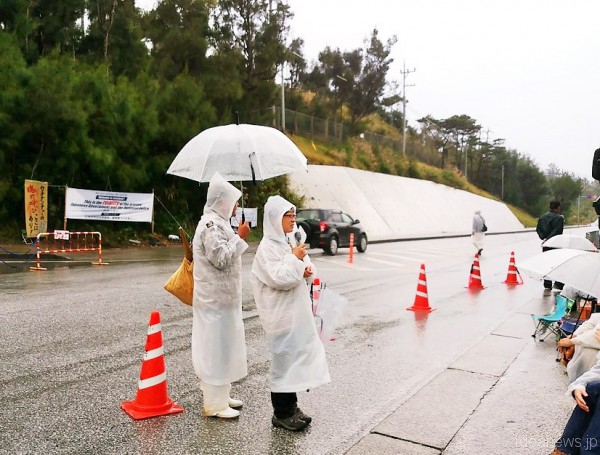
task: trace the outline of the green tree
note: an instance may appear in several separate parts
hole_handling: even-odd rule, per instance
[[[481,126],[477,124],[475,119],[463,114],[464,115],[455,115],[446,119],[442,120],[438,122],[442,129],[442,136],[447,137],[454,151],[454,158],[453,162],[455,166],[465,172],[465,162],[463,158],[472,145],[476,142],[477,138],[476,134],[480,131]]]
[[[378,30],[374,29],[369,40],[369,44],[362,55],[361,70],[351,88],[351,95],[347,102],[351,115],[351,122],[354,127],[355,125],[366,116],[377,111],[386,102],[384,97],[387,84],[387,76],[390,65],[394,60],[390,57],[391,50],[396,41],[396,37],[389,38],[385,44],[378,38]]]
[[[154,10],[148,13],[145,18],[147,25],[147,37],[151,44],[154,73],[161,79],[172,80],[184,72],[193,77],[201,77],[203,73],[210,70],[207,60],[207,55],[209,31],[208,21],[209,11],[209,2],[196,0],[162,0]]]
[[[243,93],[242,97],[236,104],[243,120],[252,114],[259,114],[256,121],[261,121],[261,112],[274,104],[276,95],[274,83],[278,67],[284,62],[286,49],[285,42],[289,20],[292,16],[289,6],[280,0],[220,0],[213,12],[215,53],[229,61],[239,61],[239,74]]]
[[[87,61],[91,63],[98,63],[107,65],[114,76],[125,75],[132,79],[145,70],[149,63],[148,49],[143,41],[142,18],[139,11],[135,6],[134,0],[96,0],[89,2],[88,8],[89,28],[82,42],[80,54]]]
[[[378,38],[378,30],[374,29],[370,37],[366,49],[361,49],[345,52],[327,47],[319,53],[318,62],[311,71],[301,76],[300,80],[306,89],[314,91],[329,100],[334,117],[337,121],[340,106],[345,106],[349,112],[351,127],[354,132],[360,129],[359,124],[365,117],[382,109],[391,106],[399,100],[397,94],[390,97],[386,96],[386,91],[388,87],[387,76],[390,65],[394,60],[389,57],[392,48],[396,41],[395,37],[390,38],[384,43]]]
[[[23,104],[25,96],[22,83],[27,80],[29,73],[17,43],[15,35],[7,32],[0,31],[0,86],[4,88],[0,93],[0,138],[0,221],[9,219],[17,213],[22,214],[22,207],[16,212],[14,208],[22,195],[22,183],[19,179],[20,174],[19,157],[20,145],[25,134],[25,126],[28,122],[28,118],[19,107]]]
[[[517,188],[520,195],[517,205],[532,214],[537,214],[544,205],[546,205],[544,196],[546,195],[548,190],[547,181],[543,173],[535,163],[529,157],[525,156],[517,155],[517,167],[516,171],[517,181],[511,181],[514,185],[518,184]]]
[[[582,193],[583,187],[583,183],[582,179],[577,178],[567,172],[563,172],[560,176],[551,178],[549,180],[550,189],[553,199],[560,201],[562,213],[566,216],[570,215],[574,204],[577,204],[577,199]]]
[[[3,29],[14,33],[25,57],[28,62],[32,63],[42,56],[48,55],[56,49],[63,53],[76,54],[82,37],[81,19],[84,14],[85,0],[5,0],[0,3],[0,23]]]

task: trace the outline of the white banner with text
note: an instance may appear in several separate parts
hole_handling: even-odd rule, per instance
[[[129,193],[88,190],[73,188],[67,188],[65,210],[65,217],[69,219],[99,220],[110,221],[145,222],[152,222],[154,197],[153,193]]]
[[[245,220],[247,221],[250,227],[256,227],[258,219],[258,208],[245,208],[237,207],[236,217],[230,217],[230,223],[232,227],[237,227],[240,222],[241,224],[242,218],[242,213],[244,213]]]

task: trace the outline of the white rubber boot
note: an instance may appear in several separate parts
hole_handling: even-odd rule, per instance
[[[239,417],[240,413],[240,412],[236,410],[229,407],[219,411],[214,412],[208,411],[208,413],[205,409],[204,414],[206,416],[213,417],[217,417],[225,419],[229,419]]]
[[[243,402],[240,400],[239,400],[229,397],[228,399],[228,403],[230,408],[240,408],[243,406]]]

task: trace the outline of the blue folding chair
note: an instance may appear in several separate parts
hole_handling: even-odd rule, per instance
[[[536,324],[535,330],[532,336],[535,340],[543,341],[551,334],[555,334],[557,342],[561,338],[567,335],[561,328],[561,322],[569,310],[569,306],[572,306],[573,301],[564,297],[559,294],[556,298],[556,305],[553,312],[545,315],[538,315],[532,314],[532,318]]]

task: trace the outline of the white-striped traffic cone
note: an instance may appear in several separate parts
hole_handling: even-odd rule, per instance
[[[428,296],[426,277],[425,270],[425,265],[421,263],[421,266],[417,288],[415,299],[412,307],[406,309],[412,311],[426,312],[428,313],[434,311],[429,305]]]
[[[160,318],[159,312],[155,310],[151,313],[147,338],[136,398],[132,401],[121,402],[121,408],[135,420],[183,412],[183,408],[179,406],[169,398],[167,390],[166,373]]]

